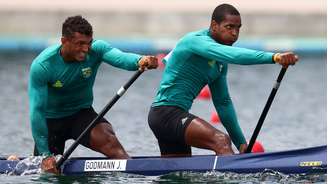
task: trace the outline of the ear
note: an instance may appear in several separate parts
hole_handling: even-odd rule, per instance
[[[63,44],[67,43],[68,39],[67,38],[63,36],[62,38],[61,36],[61,43]]]
[[[210,27],[212,31],[213,32],[217,32],[219,26],[217,22],[214,20],[212,20],[210,26]]]

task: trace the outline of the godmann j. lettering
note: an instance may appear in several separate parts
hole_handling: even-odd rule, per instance
[[[126,167],[126,160],[86,160],[84,166],[84,171],[125,171]]]

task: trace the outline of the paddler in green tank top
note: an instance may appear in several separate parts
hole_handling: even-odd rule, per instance
[[[225,155],[234,153],[231,145],[231,141],[242,154],[247,148],[247,143],[239,124],[228,90],[227,80],[228,64],[250,65],[257,64],[273,64],[277,63],[284,66],[293,65],[298,61],[298,56],[291,52],[277,53],[259,51],[231,46],[237,41],[242,24],[240,14],[236,8],[228,4],[223,4],[216,7],[213,12],[210,27],[209,29],[205,29],[187,34],[179,40],[176,46],[164,59],[165,67],[162,79],[154,101],[150,110],[148,118],[149,125],[158,140],[159,145],[162,156],[191,156],[191,146],[212,150],[218,155]],[[204,120],[188,112],[192,105],[193,101],[205,85],[209,86],[213,102],[217,112],[220,116],[221,121],[227,131],[228,135],[216,129]]]

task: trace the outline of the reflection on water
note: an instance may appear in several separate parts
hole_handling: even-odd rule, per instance
[[[262,173],[248,174],[225,173],[213,172],[202,173],[184,172],[178,172],[165,175],[161,176],[145,176],[121,173],[99,174],[88,174],[68,176],[48,174],[43,173],[39,175],[32,175],[24,176],[24,178],[29,180],[27,183],[31,183],[35,182],[40,183],[115,183],[119,184],[124,183],[143,183],[174,184],[197,183],[215,183],[236,184],[240,183],[249,184],[257,184],[261,183],[272,184],[278,184],[282,183],[286,184],[303,183],[326,183],[327,179],[327,174],[291,175],[287,175],[280,173],[271,171],[267,171]],[[16,183],[26,183],[20,180],[16,177]],[[10,180],[14,176],[10,176],[5,178]],[[3,178],[0,174],[0,179],[4,179]]]

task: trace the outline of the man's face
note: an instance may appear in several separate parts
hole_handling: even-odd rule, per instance
[[[239,15],[231,15],[227,14],[226,16],[225,14],[225,19],[220,23],[219,24],[213,20],[212,19],[211,26],[211,37],[219,43],[226,45],[230,45],[230,46],[235,42],[237,41],[239,35],[239,31],[241,27],[241,19]]]
[[[66,54],[63,55],[67,58],[63,58],[69,61],[84,61],[90,49],[92,40],[93,39],[92,36],[89,36],[76,32],[70,37],[62,37],[61,42],[62,40],[62,52]]]

